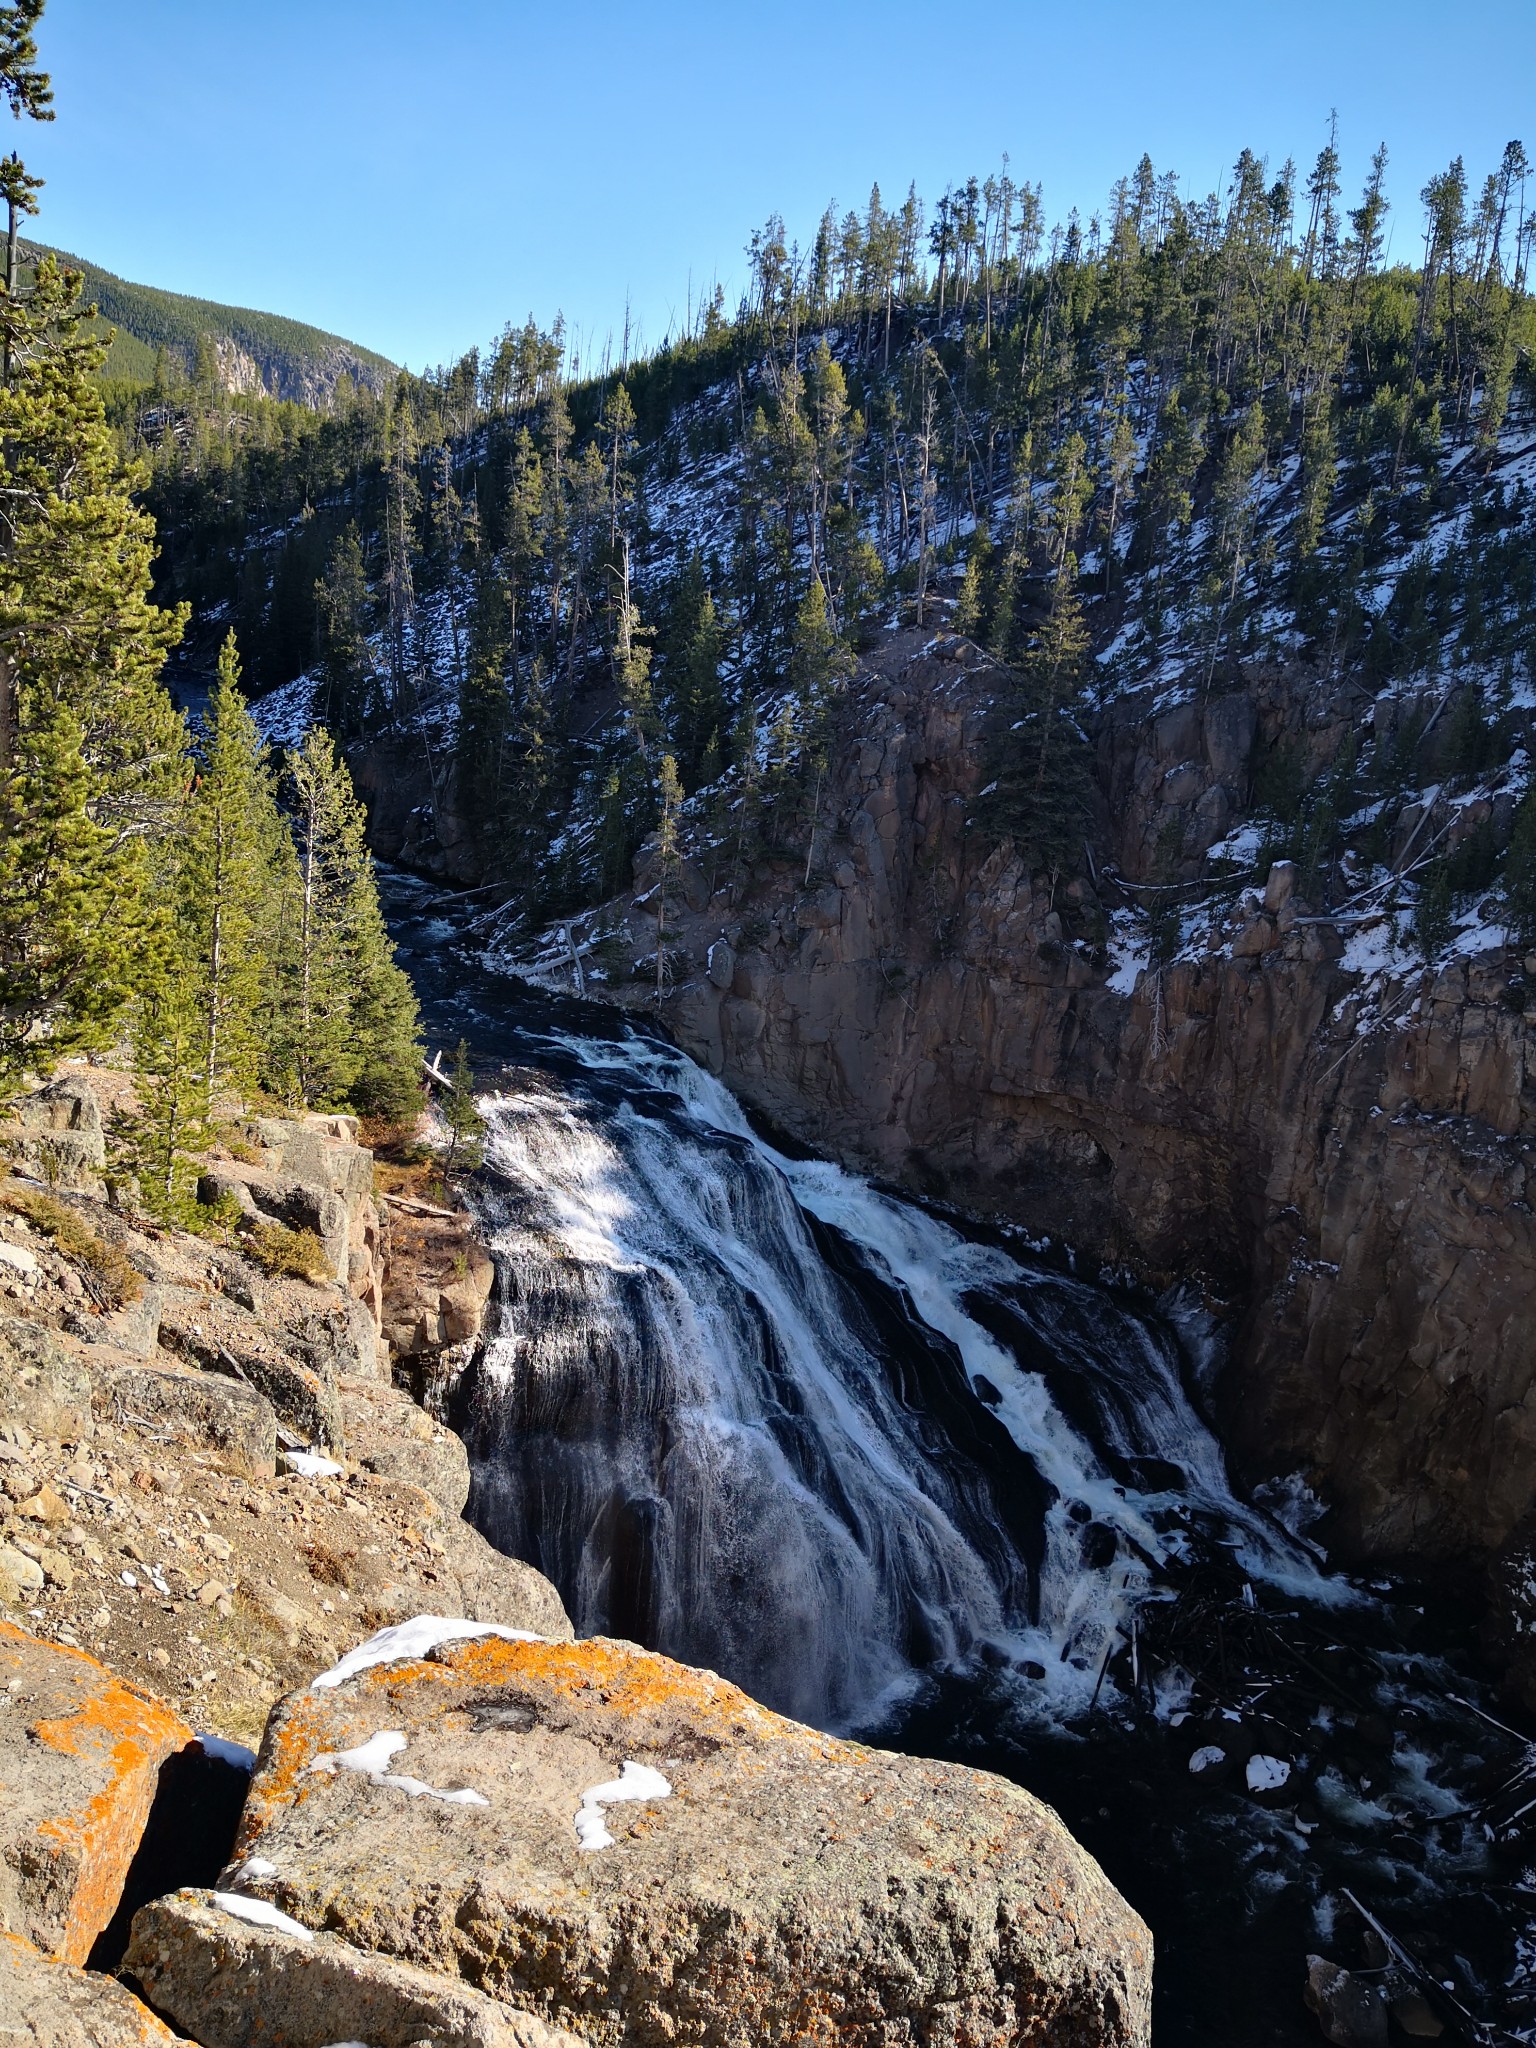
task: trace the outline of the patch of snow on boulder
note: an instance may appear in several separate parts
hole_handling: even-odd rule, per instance
[[[383,1629],[342,1657],[335,1666],[313,1679],[311,1690],[331,1689],[372,1668],[389,1662],[424,1659],[435,1649],[448,1643],[494,1636],[511,1641],[544,1641],[536,1633],[495,1623],[479,1623],[460,1618],[421,1615]]]
[[[614,1839],[606,1828],[604,1808],[622,1802],[654,1800],[671,1796],[671,1783],[653,1767],[625,1761],[618,1779],[587,1788],[573,1821],[581,1848],[592,1852],[614,1846]]]

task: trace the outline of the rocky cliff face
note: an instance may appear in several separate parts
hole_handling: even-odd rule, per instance
[[[1384,915],[1338,924],[1310,913],[1285,866],[1253,882],[1159,969],[1138,954],[1125,906],[1156,856],[1192,865],[1242,812],[1256,743],[1294,738],[1326,760],[1342,725],[1372,712],[1369,697],[1286,678],[1162,713],[1124,703],[1100,724],[1101,844],[1117,851],[1123,885],[1077,881],[1061,892],[968,824],[998,689],[997,668],[969,642],[905,633],[872,657],[856,688],[855,737],[836,765],[813,860],[763,859],[745,875],[700,836],[664,903],[673,988],[663,1014],[683,1045],[789,1133],[920,1192],[991,1212],[1160,1284],[1193,1277],[1225,1311],[1231,1343],[1219,1399],[1226,1435],[1252,1476],[1302,1470],[1332,1508],[1331,1541],[1352,1554],[1455,1556],[1500,1544],[1536,1497],[1536,1240],[1529,1201],[1536,1099],[1527,1077],[1533,1012],[1523,1011],[1518,964],[1492,944],[1433,974],[1401,950]],[[634,975],[610,991],[638,1006],[653,979],[659,902],[654,856],[641,855],[635,894],[622,907]],[[577,944],[612,938],[612,912],[577,927]]]
[[[64,1646],[91,1650],[160,1693],[190,1720],[242,1738],[258,1732],[273,1698],[358,1629],[428,1606],[562,1634],[570,1630],[553,1589],[529,1568],[496,1552],[462,1517],[470,1482],[465,1446],[393,1381],[428,1382],[443,1355],[473,1344],[492,1276],[461,1215],[434,1204],[375,1196],[374,1160],[349,1117],[250,1118],[202,1161],[201,1190],[240,1216],[226,1241],[154,1225],[104,1200],[108,1126],[129,1078],[71,1062],[0,1125],[0,1145],[21,1171],[0,1177],[0,1611],[23,1612]],[[318,1262],[308,1277],[262,1267],[263,1232],[312,1231]]]

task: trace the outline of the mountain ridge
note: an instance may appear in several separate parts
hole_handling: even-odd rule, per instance
[[[83,257],[45,244],[28,242],[23,251],[30,262],[50,253],[68,268],[84,274],[86,300],[95,303],[103,320],[118,330],[103,373],[111,379],[146,385],[154,380],[160,351],[165,350],[189,376],[196,371],[199,341],[206,335],[213,343],[218,381],[231,393],[255,392],[312,405],[327,401],[341,378],[347,377],[379,393],[396,373],[397,366],[375,351],[314,325],[260,309],[230,305],[125,279]]]

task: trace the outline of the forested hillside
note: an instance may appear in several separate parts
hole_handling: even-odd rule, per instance
[[[112,1050],[134,1071],[135,1109],[112,1134],[117,1197],[163,1218],[227,1228],[193,1200],[189,1155],[222,1117],[261,1097],[293,1105],[411,1113],[419,1102],[414,997],[384,934],[359,802],[327,732],[316,727],[274,758],[248,715],[234,642],[226,637],[205,714],[193,731],[168,697],[163,671],[186,626],[186,611],[155,604],[150,587],[156,535],[107,414],[106,335],[83,293],[83,279],[46,254],[25,266],[9,259],[0,289],[0,856],[0,1108],[69,1057]],[[0,8],[0,99],[18,115],[51,120],[51,89],[32,37],[43,0]],[[39,185],[14,153],[0,167],[14,237],[19,215],[36,212]],[[116,392],[140,433],[173,402],[165,366],[142,400]],[[187,387],[203,406],[226,402],[206,366]],[[291,420],[301,408],[272,403],[262,419]]]
[[[1440,818],[1419,837],[1399,897],[1434,939],[1460,900],[1495,883],[1521,929],[1536,916],[1535,837],[1516,740],[1531,694],[1533,424],[1526,157],[1516,142],[1479,178],[1457,160],[1424,190],[1420,263],[1387,263],[1386,149],[1349,205],[1331,140],[1305,176],[1244,153],[1224,193],[1198,199],[1144,158],[1095,218],[1049,227],[1040,188],[1001,176],[965,182],[937,201],[826,214],[808,251],[789,246],[777,219],[751,238],[751,287],[732,312],[718,298],[660,352],[594,380],[567,379],[562,335],[527,323],[443,371],[287,424],[186,399],[173,432],[155,411],[124,421],[128,441],[151,460],[168,586],[205,618],[233,624],[259,687],[301,678],[347,746],[383,746],[418,779],[410,846],[469,880],[497,883],[533,919],[613,892],[641,841],[681,798],[730,818],[735,836],[806,844],[850,660],[897,618],[954,627],[1005,658],[1016,692],[975,830],[1020,839],[1052,872],[1117,857],[1130,880],[1170,890],[1266,849],[1296,851],[1323,897],[1363,887],[1407,794],[1433,784],[1445,801],[1492,794],[1465,835]],[[1294,713],[1259,735],[1246,770],[1263,823],[1252,846],[1231,848],[1220,801],[1138,851],[1113,846],[1091,760],[1096,723],[1125,692],[1219,695],[1252,670],[1285,672]],[[1308,729],[1306,691],[1347,677],[1362,710]]]
[[[311,404],[328,401],[343,378],[378,392],[394,373],[394,366],[374,352],[300,322],[252,309],[237,308],[126,281],[82,258],[39,244],[25,243],[22,254],[31,266],[46,254],[84,279],[84,298],[115,333],[101,372],[111,383],[172,386],[195,380],[232,394],[259,394]]]

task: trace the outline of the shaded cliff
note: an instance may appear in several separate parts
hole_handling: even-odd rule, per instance
[[[1230,1363],[1217,1395],[1225,1434],[1253,1477],[1302,1471],[1333,1509],[1331,1540],[1352,1553],[1458,1555],[1502,1542],[1536,1495],[1536,1247],[1528,1198],[1535,1097],[1526,1081],[1530,1030],[1517,963],[1485,932],[1434,969],[1401,949],[1383,911],[1324,918],[1299,900],[1290,866],[1242,875],[1179,931],[1162,966],[1148,965],[1145,921],[1132,911],[1139,846],[1210,843],[1244,801],[1254,754],[1279,743],[1285,718],[1324,730],[1318,692],[1253,689],[1151,716],[1134,704],[1101,720],[1102,841],[1121,850],[1122,871],[1056,888],[970,824],[1004,673],[968,641],[896,635],[866,664],[851,696],[852,731],[833,762],[816,844],[737,863],[730,832],[696,827],[681,868],[661,891],[655,846],[640,855],[634,896],[575,925],[590,987],[634,1004],[651,1002],[660,906],[669,986],[662,1013],[683,1044],[757,1108],[806,1142],[924,1193],[995,1213],[1158,1283],[1193,1275],[1229,1313]],[[563,939],[546,947],[545,972],[560,975]]]

